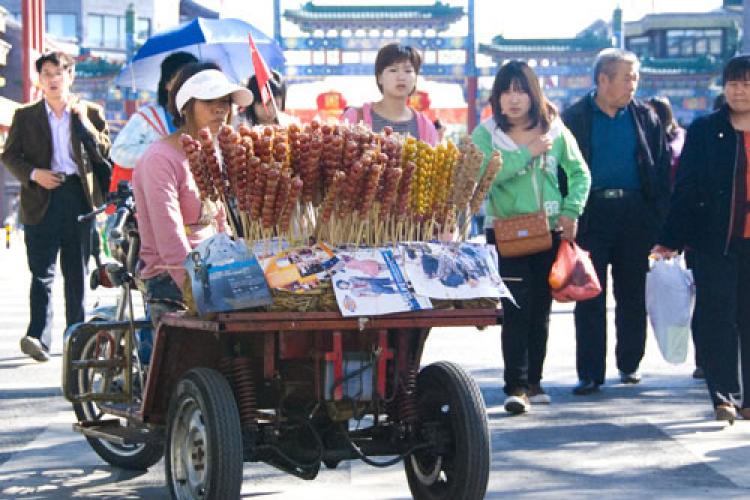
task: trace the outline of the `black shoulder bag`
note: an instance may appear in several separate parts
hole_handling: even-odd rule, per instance
[[[71,117],[74,130],[80,139],[82,144],[81,153],[82,160],[89,163],[102,196],[105,197],[110,185],[112,172],[112,164],[108,157],[102,156],[98,143],[91,133],[83,124],[77,113],[71,113]]]

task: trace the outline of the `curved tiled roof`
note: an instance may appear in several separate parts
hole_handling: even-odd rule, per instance
[[[723,10],[712,11],[714,12],[688,13],[683,13],[677,12],[648,14],[639,20],[625,23],[625,31],[628,37],[633,36],[639,36],[652,30],[673,29],[693,29],[700,28],[704,29],[717,28],[727,28],[736,27],[742,24],[742,14]]]
[[[557,39],[553,38],[543,39],[508,39],[501,36],[497,36],[492,39],[492,43],[488,44],[480,43],[478,52],[492,56],[500,53],[525,54],[532,53],[536,54],[551,53],[557,54],[566,52],[579,53],[596,53],[605,48],[611,47],[610,41],[606,39],[595,37],[587,37],[565,38]]]
[[[359,6],[351,5],[327,6],[315,5],[312,1],[308,1],[299,9],[286,9],[283,15],[286,19],[297,24],[304,31],[312,31],[318,29],[334,29],[343,25],[348,29],[368,29],[381,28],[387,23],[389,28],[402,29],[430,29],[443,30],[463,17],[464,13],[463,7],[455,7],[437,1],[432,5],[400,5],[396,6],[364,5]]]

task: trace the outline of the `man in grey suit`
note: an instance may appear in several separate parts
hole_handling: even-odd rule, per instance
[[[95,177],[90,158],[92,153],[106,157],[111,146],[102,108],[98,105],[80,100],[70,92],[75,75],[73,58],[63,52],[48,52],[35,61],[43,96],[42,100],[18,109],[15,113],[2,156],[3,164],[21,182],[20,221],[24,226],[28,265],[32,275],[30,294],[30,321],[26,335],[20,341],[21,351],[38,361],[47,361],[51,342],[52,310],[51,296],[57,258],[59,252],[64,283],[67,326],[84,320],[85,288],[92,233],[92,223],[78,223],[77,217],[103,201],[101,188]],[[88,151],[82,144],[83,135],[99,151]]]

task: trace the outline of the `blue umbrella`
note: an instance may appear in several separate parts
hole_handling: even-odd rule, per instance
[[[161,62],[170,53],[180,51],[192,53],[201,60],[212,61],[218,64],[229,78],[240,83],[254,73],[248,41],[248,34],[252,35],[254,42],[269,68],[278,68],[284,65],[285,60],[282,50],[275,41],[253,26],[241,20],[228,18],[220,19],[195,18],[191,21],[176,28],[158,33],[149,38],[115,79],[115,85],[142,90],[155,91],[159,80]]]

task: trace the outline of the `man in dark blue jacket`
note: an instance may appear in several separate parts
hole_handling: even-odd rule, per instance
[[[616,302],[615,319],[617,340],[616,356],[621,382],[632,384],[640,382],[639,365],[644,353],[646,336],[645,277],[648,270],[648,256],[668,205],[670,156],[664,133],[655,114],[646,106],[634,99],[639,76],[639,61],[633,53],[618,49],[606,49],[598,55],[594,70],[596,90],[568,108],[563,114],[563,120],[575,137],[592,174],[591,191],[586,208],[579,222],[578,241],[581,247],[589,251],[604,292],[596,298],[577,303],[575,311],[578,383],[573,392],[579,396],[596,392],[605,381],[606,335],[606,283],[610,265]]]
[[[695,254],[694,274],[696,287],[696,301],[692,323],[697,348],[702,351],[707,384],[717,420],[733,421],[736,415],[735,404],[740,407],[743,418],[750,419],[750,398],[745,391],[741,403],[732,396],[750,385],[750,170],[747,165],[750,152],[750,55],[740,55],[731,59],[724,68],[723,81],[726,104],[712,114],[696,119],[689,128],[679,167],[667,220],[653,252],[662,257],[670,257],[688,245]],[[741,362],[742,386],[738,382],[738,350]]]

